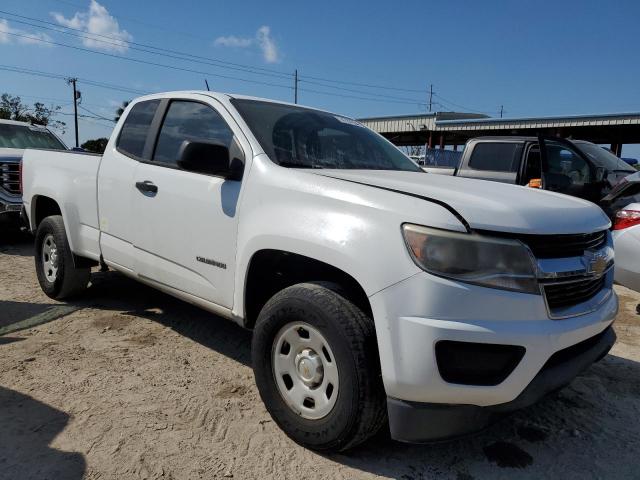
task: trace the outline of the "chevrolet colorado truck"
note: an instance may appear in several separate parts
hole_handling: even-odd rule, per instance
[[[634,182],[633,188],[614,189],[620,182],[630,175],[635,174],[637,170],[609,151],[593,143],[581,140],[571,140],[553,137],[495,136],[473,138],[468,141],[455,167],[426,166],[425,170],[430,173],[444,174],[513,184],[552,191],[586,199],[599,205],[613,221],[616,211],[634,201],[640,201],[640,182]],[[458,152],[443,151],[452,154]]]
[[[250,97],[193,91],[152,95],[133,100],[115,128],[103,156],[28,150],[23,159],[24,208],[35,236],[35,265],[40,285],[48,296],[61,300],[88,289],[91,268],[101,264],[253,330],[252,362],[259,393],[273,419],[292,439],[309,448],[326,451],[344,450],[362,442],[388,423],[393,438],[413,443],[459,436],[484,427],[503,414],[528,405],[563,386],[608,351],[616,339],[612,326],[618,306],[612,283],[613,254],[609,219],[596,205],[570,196],[483,181],[427,174],[388,141],[350,118],[309,108]]]
[[[20,163],[24,150],[28,148],[35,148],[61,150],[68,150],[63,142],[52,132],[45,127],[17,121],[0,119],[0,218],[11,217],[17,219],[22,207],[20,176]]]

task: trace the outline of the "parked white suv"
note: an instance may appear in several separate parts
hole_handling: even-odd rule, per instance
[[[350,118],[289,104],[210,92],[176,92],[143,97],[131,103],[115,129],[103,156],[27,150],[23,170],[25,209],[36,238],[36,269],[43,291],[58,300],[85,290],[92,266],[102,264],[253,330],[253,366],[260,395],[276,423],[298,443],[317,450],[344,450],[369,438],[388,420],[393,438],[405,441],[428,441],[460,435],[485,426],[500,414],[528,405],[572,380],[582,370],[607,353],[616,338],[611,326],[617,311],[617,298],[612,289],[613,255],[609,219],[592,203],[563,195],[477,180],[427,174],[389,142]]]

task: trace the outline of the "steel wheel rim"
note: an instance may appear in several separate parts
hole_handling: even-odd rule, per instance
[[[339,386],[339,376],[335,357],[325,337],[315,328],[304,322],[296,322],[285,325],[275,336],[272,352],[272,367],[278,390],[286,404],[297,414],[306,419],[316,420],[326,417],[334,407],[338,396]]]
[[[52,234],[47,234],[43,241],[41,254],[43,273],[48,282],[54,283],[57,278],[59,257],[59,254],[55,240]]]

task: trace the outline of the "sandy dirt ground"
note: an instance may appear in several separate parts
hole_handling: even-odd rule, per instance
[[[410,480],[437,478],[464,480],[491,478],[640,478],[640,317],[635,311],[640,295],[618,287],[621,305],[617,323],[618,342],[610,354],[575,380],[569,387],[471,438],[441,444],[416,446],[392,442],[385,433],[346,454],[320,455],[295,445],[274,425],[259,398],[250,366],[250,334],[235,325],[111,272],[94,274],[93,283],[87,295],[68,306],[49,300],[38,288],[33,266],[31,240],[0,230],[0,333],[0,416],[0,479],[203,479],[226,478],[242,479],[391,478]],[[17,325],[41,324],[11,333]]]

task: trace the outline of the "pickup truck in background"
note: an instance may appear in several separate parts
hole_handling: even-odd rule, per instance
[[[487,180],[543,189],[586,199],[595,203],[602,207],[612,220],[617,210],[635,199],[634,196],[640,193],[640,182],[631,189],[617,190],[613,196],[612,191],[624,178],[638,171],[603,147],[585,141],[538,137],[503,136],[499,137],[481,137],[469,140],[460,156],[457,166],[433,167],[425,167],[426,172]]]
[[[484,427],[500,415],[526,406],[563,386],[609,351],[616,338],[612,326],[618,306],[613,284],[613,253],[609,218],[591,202],[543,191],[468,179],[426,174],[390,142],[350,118],[304,107],[241,96],[198,91],[157,94],[136,99],[127,108],[111,136],[103,156],[27,149],[23,160],[24,206],[35,240],[35,265],[41,289],[53,299],[66,299],[87,290],[92,267],[102,265],[252,329],[252,362],[259,393],[273,419],[292,439],[309,448],[326,451],[345,450],[369,438],[388,422],[393,438],[411,443],[459,436]]]
[[[12,219],[17,219],[22,206],[22,202],[20,178],[20,163],[24,150],[28,148],[62,150],[68,150],[63,142],[52,132],[45,127],[23,122],[1,119],[0,124],[0,217]]]

